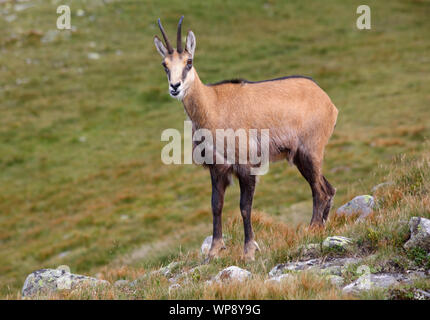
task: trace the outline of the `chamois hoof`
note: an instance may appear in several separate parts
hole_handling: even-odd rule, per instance
[[[253,240],[254,241],[248,242],[250,243],[245,244],[244,251],[244,259],[247,261],[254,261],[255,259],[255,252],[259,252],[261,251],[259,246],[257,242]]]
[[[223,241],[219,241],[221,242],[216,242],[218,243],[213,242],[205,261],[207,260],[208,262],[213,259],[219,258],[221,254],[222,251],[226,249],[226,247]]]
[[[312,220],[309,227],[311,230],[315,230],[324,229],[325,225],[325,221],[322,219],[320,220]]]

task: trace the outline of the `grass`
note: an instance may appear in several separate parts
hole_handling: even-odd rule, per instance
[[[232,286],[225,291],[215,286],[204,287],[200,280],[186,289],[168,293],[168,281],[155,276],[145,280],[151,289],[126,292],[114,288],[78,294],[76,298],[348,298],[325,281],[306,274],[281,287],[263,287],[263,274],[276,264],[295,257],[297,246],[335,234],[357,238],[359,254],[378,253],[376,267],[383,268],[386,260],[423,260],[420,253],[405,253],[400,249],[408,230],[402,221],[413,215],[429,216],[428,177],[425,171],[429,135],[430,67],[429,7],[427,1],[369,2],[372,12],[372,30],[358,31],[355,26],[357,1],[287,1],[159,1],[63,1],[71,6],[73,31],[61,31],[53,42],[40,41],[48,32],[55,29],[56,5],[45,1],[31,1],[35,6],[14,13],[12,1],[0,5],[0,297],[13,298],[17,296],[27,274],[37,269],[67,264],[74,272],[100,276],[112,281],[122,278],[133,279],[172,261],[179,261],[181,270],[202,262],[197,250],[211,229],[209,172],[194,166],[166,166],[161,163],[161,132],[168,127],[182,130],[184,115],[182,105],[168,97],[166,83],[158,54],[153,46],[152,37],[157,34],[156,19],[160,16],[172,39],[179,15],[185,14],[184,29],[193,29],[197,38],[195,65],[204,83],[238,77],[259,80],[294,74],[311,75],[329,95],[340,111],[336,130],[326,150],[325,175],[337,189],[336,207],[358,194],[368,193],[375,184],[394,178],[395,184],[384,191],[382,209],[366,223],[357,225],[348,220],[331,218],[325,231],[309,231],[306,226],[310,219],[311,194],[307,184],[295,169],[284,163],[271,164],[270,173],[261,179],[256,192],[254,222],[256,235],[264,253],[253,264],[241,261],[242,232],[238,203],[238,183],[228,190],[224,211],[224,228],[230,238],[229,255],[205,267],[199,279],[208,279],[223,267],[233,264],[250,269],[257,277],[243,288]],[[100,60],[87,59],[90,52],[100,53]],[[3,18],[13,14],[17,18],[9,23]],[[85,16],[76,16],[77,9],[85,9]]]

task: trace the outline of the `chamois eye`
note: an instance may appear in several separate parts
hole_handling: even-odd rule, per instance
[[[167,66],[163,61],[162,65],[164,68],[166,72],[166,74],[169,70],[167,67]]]
[[[187,68],[190,69],[191,69],[192,65],[192,61],[193,63],[192,59],[188,59],[187,62]]]

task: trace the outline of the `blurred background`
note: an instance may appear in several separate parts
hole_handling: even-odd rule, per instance
[[[420,154],[430,133],[430,1],[421,0],[366,1],[371,9],[371,30],[358,30],[356,9],[363,1],[305,1],[295,0],[217,1],[201,0],[115,1],[0,0],[0,297],[15,296],[28,273],[42,267],[71,266],[73,271],[94,275],[136,249],[142,248],[130,263],[141,269],[162,264],[180,251],[197,247],[211,230],[210,187],[209,173],[200,167],[187,165],[165,166],[160,159],[161,148],[166,144],[160,141],[161,131],[174,127],[182,132],[185,116],[182,105],[169,97],[161,59],[153,44],[153,35],[160,35],[156,22],[159,17],[173,42],[179,17],[184,14],[183,35],[190,29],[196,34],[197,44],[194,64],[202,81],[208,83],[238,77],[254,81],[298,74],[313,77],[329,95],[340,112],[335,132],[326,150],[324,169],[328,179],[337,189],[335,207],[382,181],[387,173],[383,166],[400,153]],[[295,168],[281,161],[271,165],[269,173],[261,178],[256,192],[254,208],[293,226],[309,223],[312,209],[311,193],[307,184]],[[237,182],[227,192],[224,213],[226,217],[239,215],[238,202],[239,190]],[[72,30],[56,30],[57,6],[70,5]]]

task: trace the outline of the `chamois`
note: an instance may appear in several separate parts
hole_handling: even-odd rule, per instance
[[[193,64],[196,42],[194,32],[188,31],[185,49],[182,48],[181,31],[183,16],[179,20],[177,32],[177,50],[172,47],[159,19],[157,21],[166,45],[155,35],[154,40],[155,46],[163,59],[162,64],[167,75],[170,95],[182,101],[186,113],[193,124],[193,130],[204,128],[215,133],[216,129],[252,129],[270,129],[270,161],[285,159],[295,165],[309,184],[312,191],[313,203],[313,213],[310,226],[323,226],[331,208],[335,190],[322,174],[322,166],[325,147],[335,127],[338,111],[326,93],[310,78],[302,76],[292,76],[256,82],[241,80],[233,80],[207,85],[202,83]],[[222,212],[225,190],[230,183],[232,174],[238,178],[240,187],[240,209],[243,220],[245,237],[244,256],[246,260],[254,260],[255,252],[260,249],[254,238],[251,221],[251,211],[257,176],[251,174],[249,164],[230,163],[224,164],[206,164],[210,171],[212,188],[213,241],[207,258],[218,257],[221,250],[225,248],[222,235]]]

